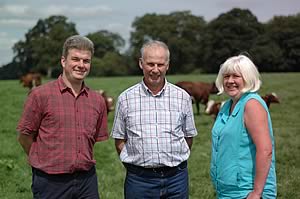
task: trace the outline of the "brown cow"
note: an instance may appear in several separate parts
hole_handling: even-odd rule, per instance
[[[101,94],[101,95],[104,99],[106,104],[107,112],[108,113],[114,110],[114,99],[112,97],[108,96],[107,96],[105,91],[100,89],[101,90],[96,90],[97,93]]]
[[[24,84],[23,85],[23,87],[27,87],[31,90],[33,88],[38,86],[42,84],[41,78],[41,74],[39,73],[35,73],[31,72],[26,74],[22,76],[21,77],[20,79],[20,83]]]
[[[205,104],[206,105],[208,101],[209,97],[210,94],[214,94],[218,93],[218,89],[216,87],[214,81],[213,83],[199,82],[181,81],[182,82],[177,82],[176,85],[180,87],[186,91],[190,96],[192,96],[193,101],[196,105],[197,112],[198,116],[200,114],[200,110],[199,103]]]
[[[220,102],[216,102],[213,100],[209,100],[206,107],[205,113],[209,115],[213,115],[215,119],[218,114],[220,109],[224,103],[225,101]],[[271,103],[280,103],[279,99],[276,94],[277,93],[272,93],[270,94],[266,94],[265,96],[261,96],[264,101],[265,101],[268,108],[269,108]]]
[[[271,103],[280,103],[278,96],[277,97],[276,93],[272,93],[270,94],[266,94],[265,96],[261,96],[264,100],[266,103],[268,108],[269,108]]]

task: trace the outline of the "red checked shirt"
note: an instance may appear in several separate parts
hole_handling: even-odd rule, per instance
[[[76,98],[72,93],[71,89],[66,86],[60,76],[57,80],[47,83],[32,90],[25,104],[23,113],[18,125],[17,129],[20,133],[34,136],[34,141],[32,144],[29,155],[29,162],[32,166],[50,174],[72,173],[78,170],[89,170],[96,162],[93,158],[93,147],[95,142],[108,139],[106,106],[103,98],[95,92],[84,85],[79,95]]]

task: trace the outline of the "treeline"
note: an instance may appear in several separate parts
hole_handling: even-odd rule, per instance
[[[105,30],[101,30],[85,35],[95,43],[95,54],[92,63],[92,70],[89,76],[111,76],[136,75],[141,73],[137,61],[140,55],[139,51],[141,46],[145,41],[155,39],[163,41],[169,46],[171,53],[171,65],[169,73],[173,74],[196,73],[216,73],[220,65],[227,58],[244,52],[253,59],[260,72],[300,72],[300,13],[292,16],[276,16],[266,23],[262,23],[247,9],[234,8],[226,13],[221,14],[210,22],[206,22],[202,16],[192,15],[190,11],[180,11],[167,14],[145,14],[144,16],[135,18],[132,24],[133,30],[130,34],[129,47],[124,51],[125,41],[119,34]],[[13,47],[14,57],[10,63],[0,68],[0,79],[14,79],[25,73],[32,71],[39,72],[50,77],[57,77],[61,71],[60,60],[63,41],[71,35],[78,34],[74,23],[70,22],[65,16],[51,16],[47,18],[38,20],[37,24],[26,33],[25,40],[18,41]]]

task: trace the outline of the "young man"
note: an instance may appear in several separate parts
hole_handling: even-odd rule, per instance
[[[20,133],[18,139],[21,145],[28,156],[29,163],[32,167],[32,190],[34,198],[67,198],[99,198],[96,172],[95,167],[96,162],[93,158],[93,147],[96,142],[108,139],[107,126],[107,116],[105,103],[103,98],[95,92],[90,90],[83,81],[90,71],[92,56],[94,52],[94,47],[92,42],[88,38],[77,35],[68,38],[64,43],[61,64],[63,68],[63,74],[56,80],[40,86],[31,91],[25,103],[23,113],[18,125],[17,129]]]
[[[197,133],[194,122],[191,99],[189,95],[182,89],[168,82],[165,77],[166,73],[169,68],[169,59],[170,55],[168,47],[163,42],[157,41],[151,41],[143,45],[139,62],[139,66],[143,71],[144,76],[143,81],[126,90],[119,96],[116,108],[114,124],[112,131],[112,136],[115,140],[116,149],[127,171],[124,189],[125,198],[129,199],[138,198],[179,198],[183,199],[188,198],[188,179],[187,160],[189,156],[193,138]]]

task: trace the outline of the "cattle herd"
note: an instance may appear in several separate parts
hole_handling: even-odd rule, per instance
[[[210,93],[211,94],[217,94],[218,90],[214,83],[198,82],[185,81],[181,81],[176,83],[176,85],[180,87],[186,91],[191,97],[194,104],[195,102],[196,106],[196,114],[200,115],[200,109],[199,105],[200,103],[204,105],[205,105],[205,113],[208,115],[212,115],[214,119],[215,119],[220,109],[225,102],[226,101],[219,101],[209,100]],[[274,93],[270,93],[263,96],[261,96],[266,103],[268,108],[269,108],[271,103],[280,103],[278,96]]]
[[[212,115],[214,119],[215,119],[220,109],[225,102],[226,101],[221,101],[209,100],[210,93],[211,94],[216,94],[218,93],[218,89],[216,88],[215,83],[197,82],[185,81],[181,81],[176,83],[176,85],[184,89],[191,97],[193,101],[196,105],[196,109],[198,116],[200,113],[199,103],[201,103],[205,105],[205,113],[208,115]],[[274,93],[270,93],[260,97],[265,101],[268,108],[269,108],[271,103],[280,103],[278,96]]]
[[[224,101],[220,101],[210,100],[209,97],[212,94],[217,94],[218,90],[213,81],[212,83],[202,82],[181,81],[176,83],[176,85],[185,90],[191,97],[193,102],[196,106],[196,114],[200,116],[200,103],[205,105],[205,114],[214,116],[212,118],[216,118],[217,114],[224,103]],[[24,87],[28,87],[30,90],[42,84],[42,79],[40,73],[28,73],[20,77],[20,82]],[[107,113],[108,113],[114,110],[114,101],[113,97],[107,95],[104,90],[97,90],[95,91],[104,97],[107,109]],[[280,103],[278,96],[274,93],[270,93],[263,96],[262,97],[266,103],[269,109],[271,103]]]

